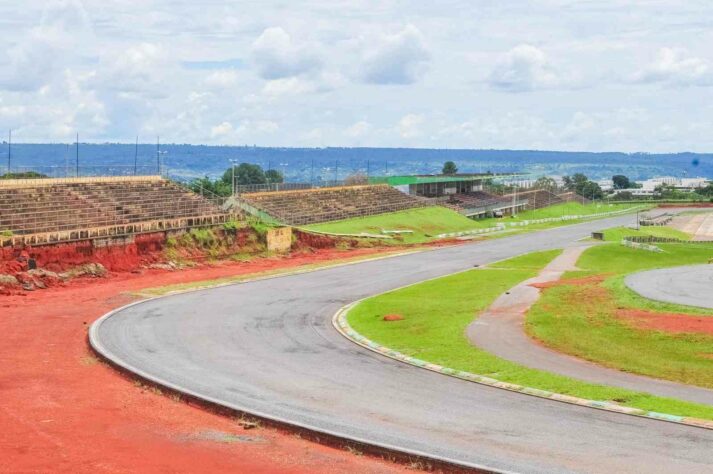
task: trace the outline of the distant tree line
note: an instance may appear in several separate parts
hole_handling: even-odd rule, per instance
[[[32,171],[26,172],[11,172],[0,175],[0,179],[28,179],[43,178],[47,178],[48,176],[44,174]]]

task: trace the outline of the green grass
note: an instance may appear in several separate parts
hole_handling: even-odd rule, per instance
[[[523,212],[514,217],[477,219],[470,219],[450,209],[438,206],[416,209],[310,225],[304,228],[320,232],[343,234],[358,234],[362,233],[381,234],[382,230],[412,230],[412,234],[402,234],[395,239],[385,242],[402,243],[421,243],[435,239],[438,234],[457,232],[493,227],[499,224],[507,224],[545,218],[557,218],[567,215],[588,215],[606,212],[612,212],[631,208],[631,205],[624,205],[565,203],[546,208]],[[521,232],[528,230],[536,230],[574,223],[573,221],[532,224],[526,228],[516,227],[511,231]]]
[[[331,233],[356,234],[362,233],[381,234],[381,230],[412,230],[414,234],[401,234],[402,240],[397,240],[401,243],[417,243],[429,240],[442,233],[464,231],[491,226],[495,223],[472,220],[452,210],[439,206],[428,207],[364,217],[331,222],[306,226],[305,229]]]
[[[588,249],[579,259],[578,266],[583,271],[570,273],[564,277],[606,274],[604,282],[582,285],[563,285],[547,289],[528,314],[526,329],[533,336],[554,349],[621,370],[713,389],[713,336],[701,334],[678,334],[637,328],[616,316],[617,311],[623,309],[638,309],[654,312],[682,313],[702,317],[713,317],[709,310],[653,301],[640,296],[626,287],[624,283],[625,274],[650,269],[689,264],[704,263],[713,255],[713,247],[689,244],[658,244],[665,252],[655,253],[633,249],[614,244],[605,244]]]
[[[604,231],[604,241],[614,241],[618,242],[622,240],[626,237],[641,236],[649,236],[667,238],[672,238],[682,240],[690,240],[690,235],[679,230],[664,226],[650,226],[646,227],[642,227],[638,230],[625,227],[620,227],[608,229]]]
[[[488,307],[498,296],[520,282],[537,274],[559,251],[548,251],[521,256],[481,269],[472,270],[426,282],[366,299],[349,311],[348,321],[357,332],[381,344],[414,357],[455,369],[474,373],[521,385],[594,400],[610,401],[645,410],[709,419],[713,419],[713,407],[660,397],[638,392],[588,383],[546,372],[532,369],[504,360],[471,345],[466,338],[465,329],[481,311]],[[393,313],[405,316],[403,321],[383,322],[382,316]]]
[[[506,221],[515,221],[530,220],[546,218],[556,218],[568,215],[588,215],[600,213],[620,211],[634,207],[633,205],[627,204],[618,204],[594,203],[585,205],[577,202],[568,202],[530,211],[525,211],[517,214],[515,218],[506,218]]]

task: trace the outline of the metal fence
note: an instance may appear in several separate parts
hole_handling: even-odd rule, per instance
[[[46,178],[93,177],[116,176],[139,176],[156,175],[161,174],[156,165],[93,165],[91,166],[47,166],[18,167],[14,166],[8,171],[7,166],[0,167],[0,176],[11,177],[14,175],[25,175],[22,179]]]

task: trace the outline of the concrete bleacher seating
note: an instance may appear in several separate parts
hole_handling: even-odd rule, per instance
[[[68,231],[120,226],[135,228],[137,223],[158,222],[210,216],[225,216],[224,212],[212,202],[181,187],[173,182],[156,177],[138,177],[131,179],[122,178],[78,179],[17,180],[0,181],[0,233],[18,236],[64,232]]]
[[[291,225],[303,225],[377,214],[414,208],[429,205],[425,201],[403,193],[387,185],[365,185],[292,191],[257,193],[242,195],[241,200],[248,205],[268,214],[280,222]]]
[[[457,204],[459,206],[466,209],[480,208],[494,205],[503,201],[503,198],[483,191],[474,191],[467,193],[459,193],[450,196],[448,202]]]

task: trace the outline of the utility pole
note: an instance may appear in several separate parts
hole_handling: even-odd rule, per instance
[[[8,147],[8,154],[7,169],[8,175],[11,171],[11,151],[12,135],[12,131],[10,128],[9,132]]]
[[[79,136],[77,132],[76,137],[76,154],[75,167],[75,171],[76,177],[79,177]]]
[[[385,175],[388,176],[388,160],[386,160],[385,163]]]
[[[370,160],[367,160],[367,183],[370,175]]]
[[[157,146],[156,150],[157,166],[157,174],[160,175],[160,138],[161,137],[157,136]]]
[[[235,165],[238,160],[236,159],[230,159],[231,167],[231,172],[232,178],[231,182],[232,186],[231,187],[232,191],[232,195],[235,196],[236,192],[235,175]]]
[[[314,186],[314,159],[311,160],[310,179],[310,185],[313,186]]]
[[[135,148],[134,167],[134,173],[132,174],[136,175],[137,173],[137,168],[138,148],[138,136],[136,137]]]
[[[337,186],[338,176],[338,160],[335,160],[335,169],[334,184],[332,185]]]

